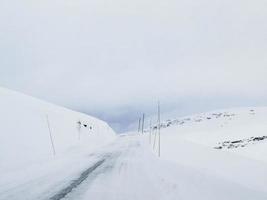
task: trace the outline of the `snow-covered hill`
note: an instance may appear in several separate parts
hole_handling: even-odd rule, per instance
[[[81,154],[85,152],[87,153],[110,142],[115,138],[115,134],[108,124],[96,118],[45,102],[4,88],[0,88],[0,170],[0,174],[6,173],[28,167],[34,164],[45,162],[59,158],[68,156],[75,152]]]
[[[244,108],[221,110],[189,116],[177,119],[164,121],[161,125],[161,159],[170,161],[206,172],[207,174],[217,176],[221,178],[241,185],[244,187],[267,193],[267,172],[266,174],[267,166],[267,107],[259,107],[257,108]],[[154,151],[158,151],[156,144]],[[152,135],[152,142],[155,136]],[[159,142],[157,138],[156,143]]]
[[[166,134],[167,135],[171,134],[171,137],[177,137],[185,139],[189,141],[218,149],[224,149],[231,150],[235,152],[244,152],[248,148],[250,152],[254,148],[260,148],[267,145],[267,107],[260,107],[256,108],[244,108],[221,110],[184,117],[179,119],[169,120],[162,123],[161,127]],[[267,159],[264,155],[260,156],[254,155],[256,158],[267,160]],[[261,152],[257,152],[258,155]]]
[[[158,138],[155,134],[151,135],[149,144],[148,134],[133,133],[126,133],[119,136],[115,141],[104,147],[102,146],[113,140],[114,132],[102,121],[27,97],[5,90],[1,90],[1,94],[4,98],[1,109],[11,112],[4,115],[1,135],[3,145],[1,154],[0,189],[0,199],[17,200],[21,199],[36,200],[89,199],[104,200],[108,199],[139,200],[153,199],[158,200],[174,200],[178,199],[189,200],[212,200],[216,199],[227,200],[248,199],[265,200],[267,196],[267,162],[264,153],[267,149],[267,142],[263,136],[266,129],[265,120],[267,109],[263,108],[236,109],[206,113],[175,120],[169,120],[161,124],[161,154],[159,158],[149,150],[158,151]],[[46,116],[48,116],[57,156],[53,155]],[[226,147],[218,148],[218,145],[226,145],[225,140],[230,142],[237,147],[230,148]],[[236,145],[241,141],[246,141],[247,145]],[[258,152],[262,147],[262,155]],[[21,140],[13,140],[17,137]]]

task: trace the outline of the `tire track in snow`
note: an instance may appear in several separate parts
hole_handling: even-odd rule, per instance
[[[119,146],[119,150],[117,146],[115,150],[114,149],[108,152],[110,153],[108,153],[100,154],[99,159],[97,162],[82,172],[78,178],[70,182],[71,183],[48,199],[51,200],[62,200],[66,198],[69,199],[77,199],[77,195],[79,195],[79,193],[84,193],[82,192],[87,190],[83,187],[88,187],[88,184],[101,174],[107,173],[115,166],[115,162],[116,164],[118,159],[124,151],[129,154],[129,150],[131,152],[133,148],[139,147],[140,145],[139,143],[135,143],[133,144],[128,144],[126,148],[123,144],[123,148]]]
[[[72,181],[70,185],[66,187],[50,198],[50,200],[60,200],[64,198],[70,193],[71,193],[73,189],[78,187],[81,183],[85,181],[92,172],[93,172],[99,167],[106,161],[107,157],[105,158],[104,158],[95,163],[94,165],[87,169],[83,172],[81,174],[77,179]]]

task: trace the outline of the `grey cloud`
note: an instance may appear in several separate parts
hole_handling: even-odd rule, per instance
[[[120,130],[126,130],[138,115],[143,112],[152,113],[153,108],[152,104],[160,99],[166,103],[167,111],[176,110],[184,102],[192,102],[184,105],[183,109],[185,113],[212,108],[237,105],[230,100],[234,97],[239,104],[247,104],[263,105],[257,99],[266,99],[267,81],[265,77],[267,73],[267,37],[266,10],[267,4],[265,0],[257,0],[253,1],[243,0],[232,1],[228,0],[202,0],[198,1],[188,0],[172,0],[160,1],[144,0],[128,1],[120,0],[64,1],[4,0],[0,0],[0,84],[7,87],[74,109],[93,114],[107,120]],[[212,100],[217,106],[194,103],[191,99],[201,99]],[[226,103],[217,103],[221,99],[225,99]]]

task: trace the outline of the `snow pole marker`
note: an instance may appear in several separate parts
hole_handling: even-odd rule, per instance
[[[151,136],[152,132],[151,134],[152,129],[151,124],[151,120],[150,118],[150,123],[149,136],[149,144],[151,144]]]
[[[158,132],[159,136],[158,145],[158,155],[160,158],[161,152],[161,135],[160,130],[161,126],[160,128],[161,124],[160,119],[160,101],[158,101]]]
[[[80,140],[81,136],[81,121],[80,120],[77,122],[78,126],[77,125],[78,132],[78,140]]]
[[[46,115],[46,119],[49,132],[51,144],[53,152],[54,157],[56,154],[55,148],[53,140],[52,133],[49,121],[48,115]]]
[[[138,134],[140,132],[141,120],[141,118],[139,118],[138,129]]]
[[[154,128],[153,126],[154,137],[153,148],[153,150],[155,150],[156,144],[157,131],[157,129],[155,133]]]
[[[144,124],[145,118],[145,114],[143,112],[142,121],[142,135],[144,132]]]

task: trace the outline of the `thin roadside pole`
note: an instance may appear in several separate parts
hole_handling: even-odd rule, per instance
[[[78,138],[80,141],[81,133],[81,121],[79,119],[78,124]]]
[[[145,114],[143,112],[142,123],[142,135],[144,132],[144,124],[145,118]]]
[[[140,132],[141,120],[141,118],[139,118],[138,129],[138,134]]]
[[[151,131],[152,127],[151,126],[151,120],[150,118],[150,123],[149,136],[149,144],[151,144],[151,133],[152,135]]]
[[[50,139],[53,152],[54,157],[56,154],[55,148],[52,135],[51,129],[49,121],[48,115],[46,115],[47,123],[49,131]]]
[[[154,150],[155,150],[156,144],[157,130],[155,132],[153,127],[154,136],[153,149]]]
[[[160,102],[158,102],[158,132],[159,136],[158,145],[158,155],[160,158],[161,152],[161,135],[160,131],[161,127],[159,126],[161,126],[160,122],[161,124],[160,119]]]

